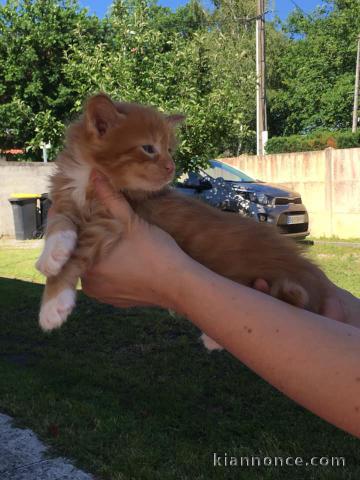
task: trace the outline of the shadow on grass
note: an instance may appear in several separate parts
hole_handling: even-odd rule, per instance
[[[199,332],[186,320],[172,317],[162,309],[117,309],[92,301],[81,294],[74,314],[60,330],[44,335],[37,326],[37,314],[43,286],[36,284],[0,278],[0,410],[14,416],[23,424],[32,428],[59,452],[78,461],[78,465],[106,479],[193,479],[238,478],[249,479],[313,479],[360,478],[360,441],[330,426],[284,397],[225,352],[208,354],[198,342]],[[345,456],[346,468],[317,467],[279,468],[213,467],[213,452],[234,456],[303,457],[306,461],[313,456]]]

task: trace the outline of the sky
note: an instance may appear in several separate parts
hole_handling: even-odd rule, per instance
[[[298,6],[307,13],[313,10],[318,5],[323,4],[322,0],[270,0],[270,7],[272,11],[282,19],[285,19],[290,12],[294,9],[296,4]],[[100,17],[104,16],[107,10],[111,4],[111,0],[79,0],[79,2],[82,6],[87,7],[91,13],[95,13]],[[163,6],[169,7],[176,9],[180,5],[187,3],[186,0],[158,0],[158,3]]]
[[[294,9],[296,5],[306,12],[310,12],[318,5],[323,4],[322,0],[270,0],[270,6],[274,14],[278,15],[282,19],[286,18],[290,11]],[[79,0],[79,4],[84,7],[88,7],[90,13],[96,14],[100,17],[103,17],[108,9],[112,2],[111,0]],[[186,0],[158,0],[159,5],[170,7],[174,9],[180,5],[186,4]],[[0,4],[6,3],[6,0],[0,0]]]

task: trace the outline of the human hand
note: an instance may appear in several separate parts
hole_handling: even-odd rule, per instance
[[[103,175],[94,172],[91,176],[97,198],[108,211],[125,226],[124,235],[111,253],[96,264],[82,277],[82,288],[85,294],[98,300],[119,307],[157,305],[173,309],[173,300],[176,296],[176,282],[187,262],[192,261],[177,245],[173,238],[157,227],[149,224],[137,215],[134,212],[122,194],[114,191],[109,182]]]
[[[101,175],[96,180],[93,174],[95,192],[98,198],[111,214],[126,226],[126,232],[124,237],[110,255],[103,259],[82,277],[82,285],[84,292],[102,302],[121,307],[148,305],[158,305],[170,308],[175,308],[172,304],[178,282],[176,281],[188,262],[193,262],[177,245],[175,241],[166,233],[157,227],[149,224],[135,214],[126,200],[122,195],[114,191],[106,178]],[[329,294],[324,300],[322,315],[338,321],[349,322],[360,327],[360,300],[333,284],[329,280]],[[258,279],[253,283],[253,288],[269,295],[270,287],[264,279]]]
[[[328,294],[323,303],[322,308],[320,313],[324,316],[334,320],[353,324],[355,326],[360,326],[360,300],[357,299],[348,292],[336,286],[336,285],[329,281],[328,286]],[[253,283],[253,288],[266,294],[270,294],[270,285],[263,279],[258,279]]]

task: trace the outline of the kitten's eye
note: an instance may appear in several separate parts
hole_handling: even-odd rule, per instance
[[[152,145],[142,145],[142,148],[146,153],[151,154],[155,154],[156,152],[155,147]]]

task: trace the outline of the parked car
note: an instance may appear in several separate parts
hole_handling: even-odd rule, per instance
[[[191,195],[225,211],[231,211],[251,217],[257,221],[274,224],[279,228],[281,233],[297,239],[304,239],[309,233],[309,221],[308,212],[302,202],[301,195],[283,187],[254,179],[237,169],[217,160],[210,160],[209,165],[206,169],[200,169],[185,174],[178,179],[176,189],[186,195]]]

